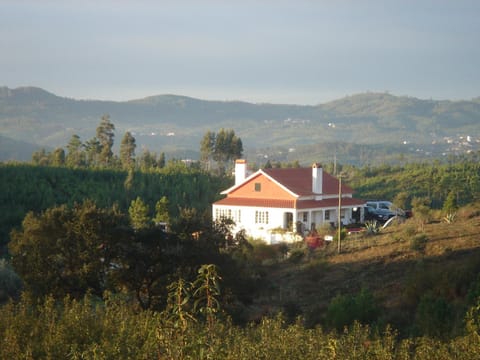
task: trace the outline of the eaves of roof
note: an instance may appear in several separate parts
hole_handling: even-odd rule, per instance
[[[311,200],[297,201],[296,209],[308,209],[323,208],[327,208],[338,207],[339,203],[338,198],[328,198],[330,199],[316,200]],[[364,200],[347,197],[342,197],[341,202],[341,207],[352,206],[362,206],[365,202]]]
[[[330,208],[338,206],[338,198],[332,198],[320,200],[289,200],[267,199],[243,198],[227,197],[214,203],[214,205],[231,206],[244,206],[251,207],[274,208],[303,209],[313,209]],[[341,204],[343,207],[348,206],[360,206],[364,204],[363,200],[347,197],[341,199]]]
[[[295,200],[266,199],[244,198],[231,197],[227,197],[214,203],[214,205],[235,206],[259,207],[266,208],[291,208],[289,209],[295,208]]]

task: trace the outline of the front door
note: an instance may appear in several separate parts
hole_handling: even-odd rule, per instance
[[[284,213],[284,228],[290,231],[294,230],[293,229],[293,213],[291,212],[288,212]]]

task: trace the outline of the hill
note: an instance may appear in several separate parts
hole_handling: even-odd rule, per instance
[[[405,334],[411,332],[418,319],[419,305],[427,295],[445,301],[452,316],[448,332],[452,335],[464,315],[463,311],[471,299],[480,283],[480,246],[478,242],[477,229],[480,224],[480,212],[478,207],[464,207],[459,212],[455,223],[447,223],[438,219],[431,222],[421,232],[415,219],[411,219],[402,224],[383,229],[379,235],[369,236],[358,234],[349,235],[342,243],[342,252],[338,254],[335,242],[311,252],[303,249],[292,250],[292,254],[301,250],[303,257],[293,256],[283,261],[280,254],[271,252],[269,256],[263,258],[264,263],[269,264],[265,270],[266,284],[257,296],[250,309],[255,315],[281,311],[291,316],[302,315],[309,326],[328,323],[329,306],[335,298],[359,295],[363,289],[372,294],[372,301],[378,308],[377,321],[391,324]],[[415,242],[418,238],[425,239],[421,247]]]
[[[31,160],[33,152],[37,151],[40,147],[39,145],[33,144],[23,141],[16,140],[0,135],[0,161],[27,161]],[[45,147],[47,151],[49,148]]]
[[[477,150],[480,137],[480,101],[447,101],[425,100],[382,93],[372,93],[358,94],[316,106],[276,104],[256,104],[237,101],[206,101],[183,96],[161,95],[123,102],[88,100],[78,100],[57,96],[39,88],[29,87],[12,89],[3,86],[0,90],[0,135],[15,140],[28,142],[43,147],[65,147],[72,135],[77,133],[84,142],[94,136],[96,127],[102,115],[109,114],[116,127],[117,144],[126,130],[134,134],[139,149],[146,148],[154,152],[181,153],[198,152],[201,138],[207,130],[216,131],[221,128],[231,128],[241,137],[249,158],[254,160],[276,157],[283,160],[300,148],[304,152],[318,157],[322,144],[339,143],[361,145],[371,152],[378,145],[404,146],[406,153],[428,155],[433,152],[437,154]],[[337,155],[341,158],[343,154],[340,147]],[[392,149],[388,151],[398,153],[398,149]]]

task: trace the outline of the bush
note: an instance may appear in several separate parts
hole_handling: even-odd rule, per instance
[[[337,295],[330,303],[327,310],[326,319],[327,325],[340,331],[344,327],[353,324],[355,320],[356,320],[364,324],[370,324],[377,320],[380,312],[372,293],[366,289],[362,289],[357,295]]]
[[[411,239],[410,245],[410,249],[416,251],[420,252],[424,252],[428,241],[428,236],[427,238],[426,234],[419,234],[417,235]]]
[[[289,257],[289,261],[293,263],[298,263],[303,260],[303,259],[305,256],[305,249],[303,248],[293,248],[290,253]]]
[[[427,293],[421,298],[416,310],[415,321],[415,330],[421,333],[421,335],[434,337],[438,338],[447,337],[452,329],[454,328],[453,323],[455,315],[453,306],[447,302],[447,300],[442,297],[434,297],[431,293]]]
[[[253,248],[251,254],[252,260],[258,264],[263,264],[264,262],[271,263],[275,263],[281,256],[279,249],[260,240],[255,241],[251,241]]]

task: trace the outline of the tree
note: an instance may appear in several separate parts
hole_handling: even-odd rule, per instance
[[[135,174],[133,169],[131,167],[128,171],[127,176],[124,182],[124,187],[127,192],[128,192],[131,190],[134,183],[134,178]]]
[[[208,131],[207,132],[202,139],[200,146],[200,158],[206,165],[207,169],[211,168],[210,167],[210,161],[212,158],[214,152],[215,146],[215,142],[216,136],[214,132]]]
[[[53,166],[61,166],[65,165],[65,152],[63,148],[56,148],[52,154],[51,157],[52,157],[52,161],[51,162]]]
[[[157,163],[158,164],[158,168],[164,168],[166,164],[166,160],[165,153],[163,152],[161,153],[160,153]]]
[[[169,207],[169,202],[166,196],[164,196],[159,200],[158,200],[155,206],[155,210],[156,212],[155,217],[154,219],[155,223],[164,223],[169,224],[170,222]]]
[[[93,138],[87,141],[84,145],[86,158],[86,162],[88,166],[96,166],[98,163],[101,150],[101,145],[99,141],[96,137],[93,137]]]
[[[452,191],[449,192],[448,195],[443,204],[443,208],[442,209],[446,214],[453,213],[457,210],[458,206],[457,205],[457,197],[456,192],[452,190]]]
[[[175,234],[167,233],[158,228],[151,227],[141,229],[136,231],[131,238],[127,239],[121,247],[119,255],[120,265],[115,275],[115,283],[120,288],[133,293],[140,306],[144,309],[160,309],[165,303],[167,296],[167,285],[172,274],[176,273],[183,264],[186,258],[183,254],[184,249]]]
[[[221,168],[225,168],[227,162],[236,159],[241,158],[243,153],[243,145],[241,139],[235,135],[234,130],[226,130],[222,128],[217,134],[209,131],[205,134],[201,142],[201,147],[200,151],[201,155],[201,160],[207,163],[208,168],[210,165],[210,159],[212,159],[218,163]]]
[[[233,137],[233,131],[228,131],[222,128],[216,136],[214,152],[213,157],[216,161],[223,164],[228,160],[231,150],[231,144]]]
[[[199,212],[194,208],[181,208],[180,213],[172,222],[172,229],[181,239],[186,240],[194,238],[199,234],[205,231],[206,227],[205,220]]]
[[[144,149],[139,159],[139,167],[144,171],[146,171],[156,167],[157,163],[156,154],[152,153],[147,149]]]
[[[109,115],[103,115],[100,123],[96,130],[96,138],[98,139],[100,146],[99,161],[101,165],[106,166],[111,165],[113,161],[113,154],[112,149],[114,142],[114,132],[115,128],[114,125],[110,120]]]
[[[108,209],[99,209],[92,201],[87,201],[70,209],[64,205],[48,209],[39,215],[29,212],[23,221],[21,229],[12,231],[9,247],[12,255],[12,264],[15,270],[25,282],[25,286],[36,296],[42,297],[49,294],[57,298],[62,298],[67,295],[77,298],[81,297],[89,291],[96,295],[101,296],[104,291],[112,264],[117,262],[114,258],[113,251],[117,243],[122,241],[122,237],[129,235],[125,232],[126,218],[114,208]]]
[[[404,191],[397,193],[394,199],[393,200],[393,205],[397,208],[404,210],[406,210],[408,205],[408,200],[409,196],[408,192]]]
[[[140,197],[138,197],[134,200],[132,200],[131,204],[128,210],[130,218],[130,222],[133,228],[137,230],[145,229],[151,226],[151,221],[149,215],[149,209],[148,205],[144,203]]]
[[[422,231],[424,230],[424,225],[428,222],[430,221],[431,210],[429,205],[431,201],[430,200],[429,198],[425,197],[420,198],[415,196],[412,200],[412,207],[413,213],[415,218],[419,224]]]
[[[134,156],[135,158],[135,152],[136,144],[135,139],[130,132],[127,131],[124,135],[121,142],[120,149],[120,161],[124,169],[132,168],[135,162]]]
[[[243,145],[242,140],[234,135],[232,139],[231,158],[232,159],[238,159],[242,157],[243,151]]]
[[[67,152],[65,161],[67,166],[74,167],[79,167],[85,165],[85,154],[82,149],[82,143],[78,135],[74,134],[71,138],[67,146]]]
[[[39,150],[34,152],[32,155],[32,163],[36,165],[40,165],[44,166],[49,164],[49,157],[45,149],[43,148]]]

